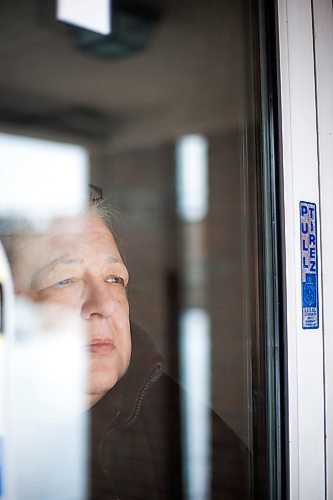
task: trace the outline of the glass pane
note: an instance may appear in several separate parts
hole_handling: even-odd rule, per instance
[[[61,239],[66,232],[77,231],[78,221],[86,206],[87,178],[87,155],[84,148],[62,143],[0,133],[1,168],[0,225],[3,244],[6,250],[15,284],[15,299],[6,256],[1,252],[0,271],[2,289],[1,304],[2,319],[1,354],[1,433],[2,440],[1,481],[2,498],[55,498],[84,497],[87,488],[86,473],[88,456],[85,436],[88,428],[85,393],[86,389],[87,358],[84,348],[85,330],[80,318],[64,303],[43,300],[42,296],[51,285],[56,271],[56,245],[48,235],[54,234]],[[67,443],[68,448],[64,454],[63,442]],[[58,464],[55,473],[53,464]]]
[[[52,498],[46,491],[57,491],[57,498],[130,499],[251,499],[255,493],[255,464],[266,462],[265,397],[256,394],[261,356],[259,277],[261,247],[257,248],[259,234],[258,201],[261,190],[256,155],[261,146],[256,135],[260,104],[254,90],[258,79],[257,6],[249,0],[176,0],[119,0],[111,3],[111,35],[89,30],[72,14],[68,24],[56,18],[56,3],[50,0],[4,1],[0,8],[0,116],[0,155],[1,159],[0,210],[2,241],[10,262],[16,296],[13,332],[6,334],[4,356],[9,362],[3,376],[3,421],[3,488],[18,498]],[[29,460],[28,447],[33,443],[38,425],[46,427],[39,437],[39,452]],[[53,436],[54,454],[44,463],[41,457],[49,444],[44,435]],[[52,345],[46,332],[49,325],[58,334]],[[24,379],[32,390],[34,405],[27,398]],[[55,476],[50,465],[61,462],[63,466]],[[258,432],[263,436],[263,447],[255,447]],[[21,399],[27,406],[27,415],[19,411]],[[70,344],[76,333],[81,334],[79,344]],[[56,425],[47,418],[53,413],[59,416]],[[9,383],[11,371],[20,374]],[[46,477],[39,481],[43,464]],[[2,287],[2,300],[9,300],[6,293]]]

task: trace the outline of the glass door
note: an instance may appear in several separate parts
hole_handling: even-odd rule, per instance
[[[75,468],[75,480],[71,485],[71,498],[210,499],[281,498],[282,395],[280,367],[283,357],[279,304],[281,297],[279,253],[282,247],[275,222],[278,216],[274,134],[270,104],[274,73],[270,55],[274,49],[274,14],[269,7],[253,0],[217,1],[194,0],[86,2],[75,13],[74,2],[29,0],[24,2],[10,0],[0,3],[0,155],[1,159],[0,210],[2,241],[10,261],[16,293],[16,336],[9,349],[8,362],[21,367],[20,377],[7,384],[12,407],[4,401],[9,424],[4,439],[4,490],[8,498],[42,498],[62,480],[62,473],[44,480],[42,489],[35,470],[51,441],[39,437],[39,459],[31,459],[26,469],[26,450],[33,446],[40,420],[45,424],[44,434],[68,437],[52,442],[51,462],[65,454],[75,415],[83,415],[74,440],[81,468]],[[36,402],[27,422],[17,418],[22,397],[25,402],[24,373],[32,364],[39,370],[30,380]],[[68,398],[65,380],[76,380],[81,399]],[[45,333],[49,328],[60,332],[57,356]],[[83,349],[69,342],[79,330]],[[44,419],[43,404],[55,412],[55,418]],[[40,344],[33,334],[35,324],[39,324]],[[52,380],[49,391],[39,383]],[[94,16],[101,13],[102,29]],[[38,345],[43,345],[43,356],[38,357]],[[27,348],[32,357],[19,356]],[[82,410],[82,393],[88,397]]]

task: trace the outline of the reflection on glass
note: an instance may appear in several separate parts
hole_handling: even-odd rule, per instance
[[[57,18],[61,21],[83,27],[90,30],[103,34],[109,34],[111,30],[111,8],[112,0],[80,0],[80,2],[76,2],[72,0],[57,0]]]
[[[5,401],[1,401],[1,407],[5,408],[4,493],[6,499],[22,500],[28,498],[36,500],[66,498],[85,499],[87,490],[87,454],[86,379],[87,363],[85,331],[81,319],[66,306],[42,303],[36,296],[34,287],[60,233],[50,237],[50,228],[62,223],[62,227],[66,227],[66,221],[73,220],[77,226],[86,203],[87,183],[87,155],[83,147],[14,136],[0,133],[1,178],[0,191],[0,230],[3,243],[10,261],[15,284],[14,334],[6,346]],[[75,230],[73,223],[67,222],[67,226]],[[63,253],[54,256],[59,260]]]
[[[189,135],[181,137],[178,142],[176,147],[177,187],[178,213],[183,220],[189,222],[197,222],[201,220],[206,216],[208,209],[208,181],[207,156],[208,144],[206,138],[201,135]]]
[[[210,321],[207,311],[197,308],[184,310],[180,319],[180,354],[181,382],[185,390],[182,394],[182,402],[183,423],[182,430],[183,454],[183,467],[186,498],[191,499],[204,499],[208,500],[210,488],[210,463],[211,459],[210,440],[210,355]]]
[[[113,35],[104,37],[88,30],[66,26],[37,1],[7,1],[0,20],[2,41],[0,85],[3,91],[0,103],[3,130],[79,143],[89,149],[91,180],[84,174],[85,150],[77,147],[35,142],[33,158],[19,152],[17,138],[1,154],[0,215],[23,217],[37,233],[47,229],[35,221],[71,214],[84,205],[89,181],[103,188],[104,195],[123,216],[113,223],[112,232],[131,276],[128,291],[131,320],[132,355],[128,370],[88,412],[90,418],[90,494],[99,500],[113,496],[148,500],[182,498],[182,474],[184,478],[187,496],[242,499],[250,498],[251,455],[241,442],[252,443],[252,345],[259,346],[258,329],[256,240],[256,144],[250,140],[256,127],[252,104],[254,46],[251,39],[252,5],[248,0],[222,1],[189,0],[178,2],[136,0],[113,2]],[[90,232],[85,232],[78,252],[88,251],[90,272],[103,263],[103,256]],[[203,408],[184,398],[182,415],[178,396],[180,373],[186,386],[194,376],[194,397],[213,407],[208,417]],[[89,349],[96,358],[112,348],[112,342],[103,342],[103,332],[97,327]],[[119,287],[119,275],[108,277],[108,285]],[[65,286],[72,275],[58,277],[56,283]],[[49,257],[62,246],[60,233]],[[180,334],[187,346],[179,356]],[[187,325],[199,316],[189,335]],[[192,374],[193,361],[198,354],[196,373]],[[16,163],[2,162],[10,154]],[[42,307],[32,308],[36,315],[42,314]],[[183,459],[182,450],[189,458],[189,468]],[[99,2],[88,1],[98,12]],[[247,161],[241,167],[242,149]],[[68,444],[62,440],[65,458]],[[43,296],[54,296],[49,289]],[[83,15],[83,1],[78,12]],[[140,402],[137,413],[134,401]],[[174,146],[177,139],[176,164]],[[265,414],[261,406],[257,415]],[[199,325],[201,334],[194,334]]]
[[[6,407],[8,391],[8,383],[9,377],[6,369],[8,365],[7,354],[10,348],[10,344],[13,339],[13,320],[14,298],[14,292],[10,269],[7,257],[1,243],[0,244],[0,498],[4,498],[5,486],[5,478],[6,470],[4,462],[4,448],[8,446],[5,441],[8,425]]]
[[[87,197],[88,184],[87,180],[88,158],[85,149],[79,146],[60,143],[5,134],[0,134],[0,149],[1,161],[0,172],[1,176],[0,193],[0,217],[24,217],[33,223],[57,216],[70,216],[81,212],[84,208]]]
[[[35,304],[25,299],[17,299],[15,314],[15,329],[16,339],[9,353],[10,359],[9,369],[10,387],[7,400],[8,424],[6,464],[7,468],[6,498],[20,500],[31,498],[38,500],[55,500],[69,498],[80,500],[85,498],[87,485],[86,472],[86,438],[87,428],[85,410],[86,363],[84,331],[78,319],[64,308]]]
[[[191,499],[210,499],[211,464],[210,415],[210,372],[211,368],[210,351],[210,321],[208,312],[204,307],[206,303],[207,279],[206,247],[205,240],[205,227],[202,221],[208,213],[208,162],[207,158],[208,142],[206,138],[200,135],[183,136],[176,144],[176,182],[178,214],[182,223],[182,253],[183,303],[184,307],[180,316],[180,348],[179,359],[181,383],[185,390],[181,400],[182,422],[183,477],[185,498]]]

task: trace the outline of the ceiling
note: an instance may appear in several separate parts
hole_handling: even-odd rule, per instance
[[[84,141],[103,141],[119,147],[135,141],[146,140],[157,135],[169,137],[184,131],[198,131],[210,129],[229,129],[237,126],[242,112],[246,67],[244,56],[246,49],[246,0],[155,0],[150,4],[159,14],[159,19],[152,25],[144,48],[123,57],[113,58],[102,58],[76,48],[70,27],[55,20],[53,0],[1,0],[0,8],[0,127],[35,134],[57,133],[65,137],[74,136]],[[126,3],[135,3],[138,11],[143,0]]]

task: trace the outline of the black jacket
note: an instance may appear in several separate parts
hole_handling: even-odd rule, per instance
[[[182,467],[181,424],[182,420],[180,406],[181,388],[162,371],[162,359],[149,339],[140,329],[133,327],[132,332],[132,356],[129,369],[123,377],[90,411],[91,434],[90,457],[90,498],[94,500],[115,499],[126,500],[133,499],[140,500],[177,499],[186,498],[183,492]],[[233,432],[215,413],[211,411],[211,482],[209,495],[211,499],[232,500],[248,499],[249,453],[238,437]]]

